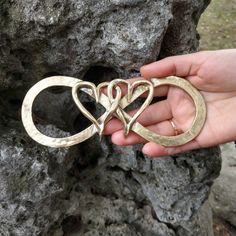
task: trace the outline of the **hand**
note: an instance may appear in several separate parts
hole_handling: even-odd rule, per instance
[[[193,140],[183,145],[174,147],[164,147],[160,145],[146,141],[132,131],[127,137],[124,136],[121,122],[116,119],[112,119],[106,126],[104,134],[112,134],[112,143],[119,145],[130,145],[140,143],[145,143],[142,150],[144,154],[155,157],[175,154],[193,149],[208,147],[234,140],[236,139],[236,123],[235,119],[236,115],[236,50],[231,50],[227,50],[203,52],[179,56],[169,57],[142,67],[141,74],[145,79],[167,77],[165,76],[174,75],[186,78],[191,83],[199,90],[204,97],[207,108],[207,118],[204,127],[198,136]],[[175,132],[169,120],[173,120],[176,126],[184,132],[190,127],[195,114],[195,107],[190,97],[180,89],[172,86],[164,86],[155,90],[155,96],[167,96],[166,100],[154,104],[148,107],[138,119],[137,121],[147,128],[161,135],[175,135]],[[131,82],[137,79],[130,79]],[[132,110],[131,114],[136,112]]]

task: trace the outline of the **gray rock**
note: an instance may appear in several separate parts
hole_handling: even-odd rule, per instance
[[[0,87],[2,91],[0,95],[0,124],[1,128],[0,145],[0,232],[4,235],[158,235],[212,235],[209,207],[202,207],[208,196],[211,184],[220,172],[220,156],[218,148],[204,149],[175,156],[156,159],[149,159],[140,154],[141,146],[125,147],[112,146],[108,138],[103,138],[101,142],[97,136],[69,149],[53,149],[41,146],[33,142],[22,129],[19,117],[19,109],[26,90],[36,82],[47,76],[60,74],[73,76],[97,83],[112,79],[118,76],[125,77],[137,75],[141,65],[172,54],[180,54],[195,51],[198,46],[196,27],[199,16],[208,3],[204,0],[180,1],[142,1],[138,0],[68,1],[11,0],[0,2]],[[55,87],[39,95],[34,107],[34,119],[41,131],[51,136],[65,136],[83,129],[90,124],[76,108],[71,99],[70,91]],[[88,108],[97,116],[103,112],[102,107],[96,107],[89,97],[84,96],[83,100]]]
[[[236,151],[234,143],[229,143],[221,146],[222,150],[222,167],[220,175],[215,181],[211,191],[210,198],[210,203],[215,217],[219,218],[225,221],[230,223],[236,227],[236,170]]]
[[[50,225],[52,220],[57,220],[60,216],[57,207],[58,207],[56,199],[64,196],[65,188],[63,184],[63,180],[66,176],[66,171],[64,163],[69,149],[51,149],[37,145],[30,140],[27,136],[18,129],[17,131],[11,129],[7,132],[2,134],[0,140],[0,193],[0,235],[38,235],[42,230],[42,228],[46,229]],[[48,125],[45,129],[52,134],[59,133],[57,129]],[[61,210],[66,206],[60,205]]]
[[[181,228],[178,229],[177,234],[178,235],[201,235],[212,236],[214,235],[212,230],[213,220],[211,208],[209,204],[209,201],[205,201],[205,202],[200,208],[196,214],[195,213],[191,221],[182,222]],[[207,225],[206,223],[207,221]]]
[[[206,6],[206,1],[175,1],[171,2],[166,0],[158,1],[125,0],[97,1],[57,1],[53,0],[47,1],[1,1],[0,35],[1,55],[0,60],[1,68],[1,88],[13,88],[30,85],[48,75],[57,74],[71,75],[82,78],[91,67],[98,66],[111,68],[106,72],[106,81],[117,73],[121,76],[129,76],[143,64],[154,60],[158,57],[160,50],[162,56],[179,53],[184,53],[196,50],[198,43],[195,26],[201,13]],[[99,80],[99,74],[95,75],[89,79]]]

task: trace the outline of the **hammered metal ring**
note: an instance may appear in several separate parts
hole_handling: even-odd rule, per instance
[[[153,86],[151,87],[155,88],[159,86],[167,85],[179,87],[189,94],[193,100],[196,108],[195,117],[190,128],[185,132],[175,136],[165,136],[157,134],[149,130],[136,121],[123,110],[123,109],[135,100],[142,94],[150,89],[144,82],[148,80],[141,80],[139,86],[133,90],[131,96],[127,94],[123,97],[120,97],[119,106],[111,101],[111,97],[104,94],[103,93],[99,94],[98,102],[105,107],[106,111],[102,116],[97,119],[98,124],[105,123],[111,119],[112,115],[110,111],[113,105],[114,116],[121,119],[121,115],[125,119],[127,123],[132,123],[130,129],[148,141],[160,144],[164,146],[177,146],[188,142],[195,138],[200,132],[205,122],[206,116],[206,108],[204,100],[202,96],[197,89],[192,86],[189,82],[184,79],[174,76],[170,76],[162,79],[153,78],[149,81]],[[81,80],[72,77],[60,76],[52,76],[54,77],[49,77],[42,80],[37,83],[29,90],[24,99],[22,107],[22,120],[25,128],[30,137],[39,143],[47,146],[59,148],[60,147],[68,147],[84,141],[93,136],[98,131],[98,127],[94,124],[93,124],[84,130],[72,136],[60,138],[55,138],[44,135],[37,129],[33,121],[32,114],[32,110],[33,102],[40,92],[47,88],[54,86],[65,86],[73,88],[78,85]],[[89,90],[84,89],[83,91],[89,95],[95,97]],[[151,103],[148,101],[144,108]],[[119,108],[121,112],[117,112]]]

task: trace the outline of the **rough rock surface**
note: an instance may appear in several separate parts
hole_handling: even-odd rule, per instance
[[[33,142],[22,129],[19,114],[20,105],[27,89],[43,77],[59,74],[68,75],[86,79],[97,83],[120,76],[124,77],[136,75],[140,65],[170,55],[196,51],[198,44],[196,26],[198,19],[208,2],[204,0],[160,1],[123,0],[81,1],[30,0],[24,1],[6,0],[0,2],[0,113],[0,191],[0,234],[5,235],[108,235],[212,235],[210,211],[203,204],[208,196],[211,184],[220,171],[220,156],[218,148],[204,149],[176,156],[150,160],[142,155],[139,146],[121,148],[112,146],[108,138],[104,138],[101,143],[97,136],[81,144],[69,149],[53,149],[41,146]],[[82,129],[90,123],[78,111],[72,103],[69,91],[56,87],[41,94],[35,103],[34,116],[40,130],[53,136],[64,136]],[[83,100],[88,108],[97,115],[103,111],[84,95]]]
[[[229,143],[222,146],[222,169],[219,178],[216,179],[214,185],[212,186],[212,190],[210,196],[210,204],[213,210],[214,216],[231,224],[236,227],[236,170],[236,151],[234,143]]]

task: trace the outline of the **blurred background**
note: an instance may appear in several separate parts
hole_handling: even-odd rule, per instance
[[[230,48],[236,48],[236,0],[212,0],[212,1],[201,17],[198,26],[198,31],[201,37],[200,42],[200,50],[212,50]]]
[[[216,180],[212,188],[212,191],[210,197],[210,203],[212,207],[214,220],[214,230],[215,236],[236,236],[236,149],[234,143],[229,143],[221,146],[222,154],[222,168],[220,176]],[[236,0],[213,0],[201,17],[198,26],[198,30],[200,37],[200,50],[213,50],[231,48],[236,48]]]

